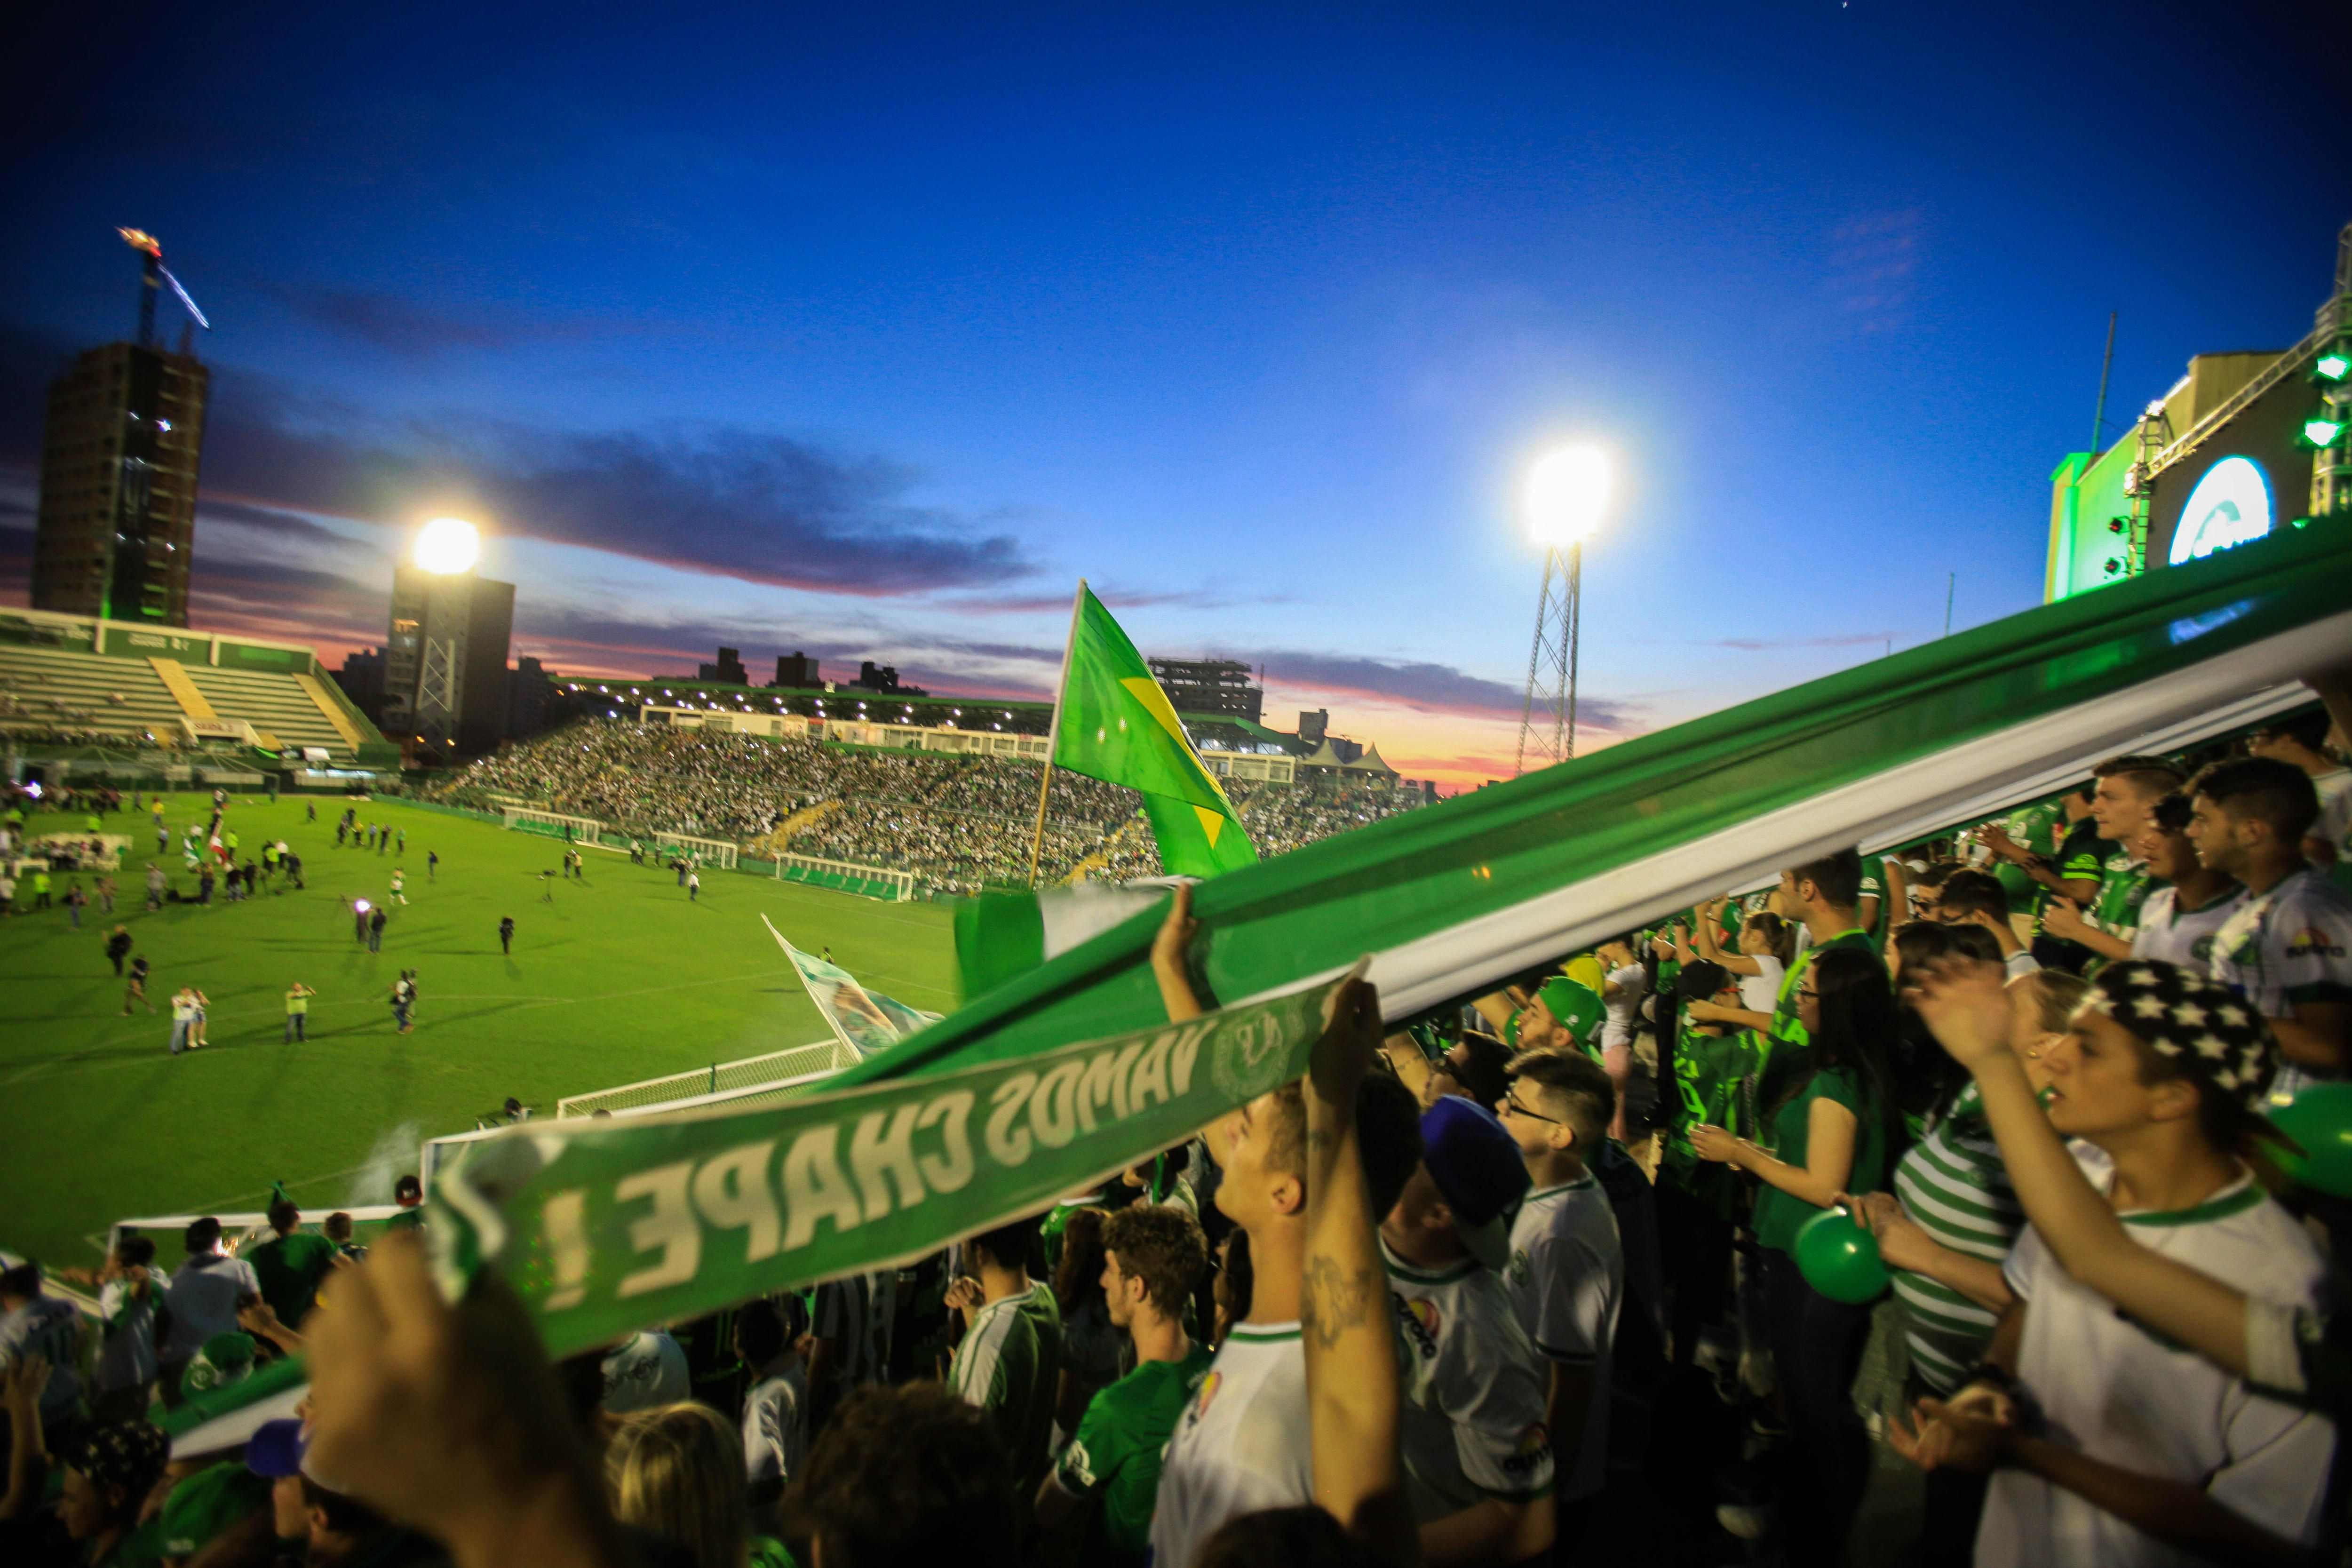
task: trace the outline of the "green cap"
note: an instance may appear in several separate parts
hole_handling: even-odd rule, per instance
[[[160,1515],[163,1554],[167,1557],[191,1556],[257,1509],[268,1507],[271,1481],[252,1474],[241,1460],[223,1460],[183,1480],[170,1492]]]
[[[1549,979],[1539,993],[1539,999],[1556,1020],[1567,1026],[1577,1042],[1588,1044],[1605,1010],[1601,996],[1589,986],[1563,974]]]
[[[205,1393],[240,1381],[252,1373],[257,1344],[253,1336],[240,1331],[227,1331],[209,1338],[187,1364],[183,1374],[182,1390],[188,1394]]]

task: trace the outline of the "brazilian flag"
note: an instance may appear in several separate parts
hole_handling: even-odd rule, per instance
[[[1195,754],[1165,693],[1124,631],[1083,582],[1079,586],[1056,711],[1052,762],[1055,767],[1142,792],[1164,869],[1171,875],[1208,878],[1256,861],[1257,856],[1222,787]]]

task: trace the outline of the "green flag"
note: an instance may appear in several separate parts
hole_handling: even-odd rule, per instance
[[[1258,856],[1237,820],[1209,808],[1167,795],[1147,794],[1143,801],[1159,848],[1163,869],[1171,876],[1208,878],[1256,862]]]
[[[1219,783],[1193,752],[1172,706],[1137,649],[1109,612],[1082,582],[1079,585],[1055,720],[1052,765],[1144,793],[1164,868],[1172,874],[1208,877],[1255,861],[1256,856]]]

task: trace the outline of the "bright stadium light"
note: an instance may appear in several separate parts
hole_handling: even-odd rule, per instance
[[[1526,490],[1526,504],[1531,533],[1538,543],[1555,549],[1579,543],[1593,532],[1613,489],[1612,468],[1607,453],[1595,446],[1580,445],[1559,448],[1538,460],[1529,470]]]
[[[461,574],[473,569],[479,556],[480,542],[478,531],[472,523],[457,518],[437,518],[427,522],[418,534],[414,552],[415,563],[422,570],[437,574]]]

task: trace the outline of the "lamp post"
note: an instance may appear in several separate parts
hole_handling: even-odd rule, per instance
[[[1531,538],[1546,551],[1515,773],[1525,773],[1532,751],[1538,767],[1574,756],[1580,610],[1581,545],[1597,526],[1614,486],[1609,455],[1595,446],[1579,445],[1559,448],[1537,460],[1528,474],[1524,503]]]

